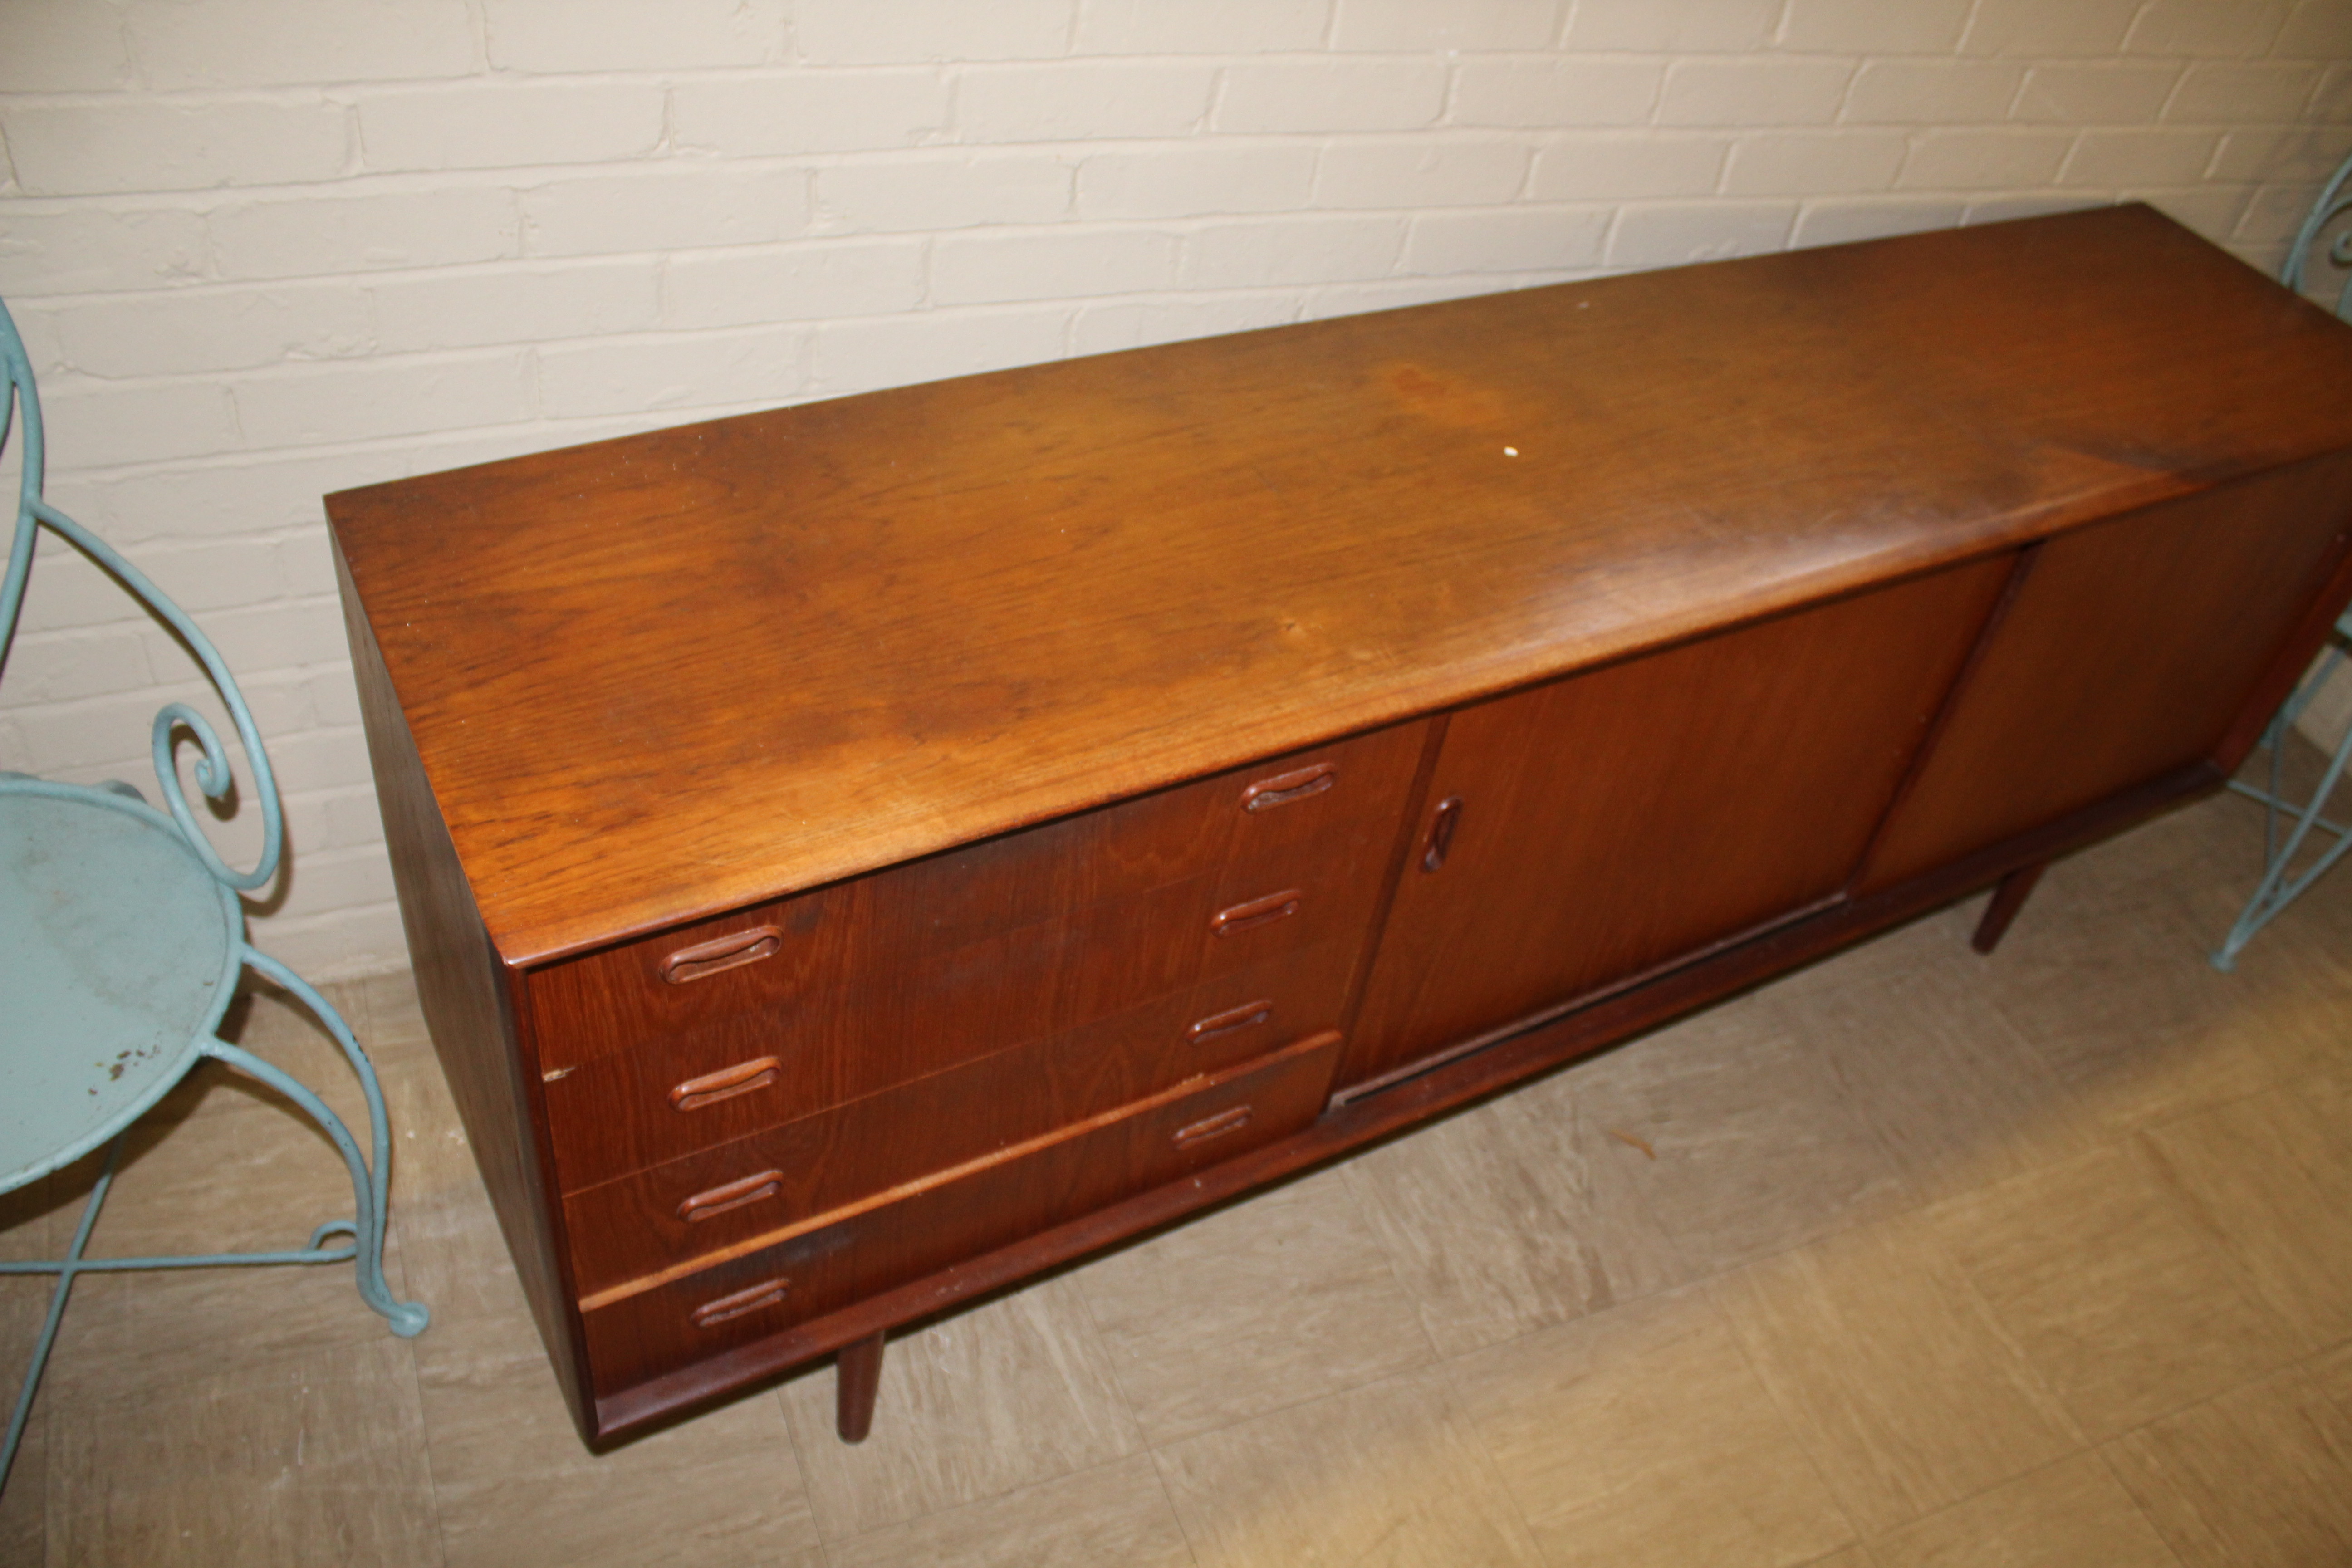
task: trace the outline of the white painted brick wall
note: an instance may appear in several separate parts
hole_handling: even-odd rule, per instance
[[[2267,268],[2352,137],[2352,4],[2345,0],[6,0],[0,4],[0,278],[49,396],[52,498],[121,544],[204,620],[238,667],[270,739],[288,801],[293,871],[256,939],[316,974],[356,973],[402,958],[318,499],[324,491],[714,414],[1008,365],[1581,276],[2145,198]],[[147,721],[161,701],[201,694],[184,656],[101,576],[56,543],[46,549],[0,697],[0,767],[143,782]]]
[[[74,195],[297,184],[333,180],[344,171],[351,147],[350,113],[340,105],[324,101],[293,102],[187,99],[170,100],[125,94],[121,101],[50,104],[29,101],[6,112],[5,130],[15,185],[27,195]]]
[[[570,164],[600,164],[640,159],[656,151],[664,135],[667,99],[661,87],[637,82],[518,81],[494,79],[481,85],[358,94],[355,107],[362,161],[371,170],[391,172],[540,167]]]
[[[1425,214],[1411,220],[1401,269],[1423,276],[1446,277],[1495,272],[1536,273],[1565,268],[1586,268],[1599,265],[1611,216],[1604,209],[1531,206]]]
[[[1071,53],[1077,56],[1195,55],[1239,56],[1289,51],[1310,54],[1328,47],[1333,0],[1087,0],[1080,9]],[[860,0],[834,0],[835,5],[856,5]]]
[[[682,79],[670,88],[672,152],[740,158],[770,156],[802,160],[819,153],[872,152],[922,144],[940,133],[950,119],[950,90],[948,78],[938,69],[868,69],[851,71],[788,70],[702,80]],[[974,142],[1033,140],[1028,134],[1017,133],[970,137]]]
[[[792,16],[793,40],[800,58],[814,64],[856,66],[919,60],[946,61],[1053,58],[1068,53],[1076,0],[990,0],[985,5],[953,0],[800,0]],[[1153,5],[1160,13],[1182,8]]]
[[[919,232],[1058,221],[1069,216],[1076,160],[1072,156],[1026,152],[956,152],[922,153],[887,162],[847,163],[814,171],[815,228],[826,234]]]
[[[1257,144],[1197,144],[1138,148],[1090,154],[1079,171],[1073,205],[1076,216],[1098,219],[1191,217],[1244,212],[1278,212],[1302,208],[1309,200],[1320,149],[1304,138],[1295,142],[1271,141]]]
[[[1174,286],[1181,239],[1172,233],[1133,227],[1045,230],[1015,234],[964,233],[944,236],[930,243],[929,298],[935,305],[950,306],[1163,291]]]
[[[541,409],[551,419],[636,412],[646,409],[698,409],[747,403],[773,404],[793,401],[804,392],[809,336],[804,329],[772,326],[718,332],[604,340],[548,346],[537,355]]]
[[[289,363],[240,377],[232,390],[242,443],[266,448],[355,441],[380,437],[424,433],[451,426],[472,426],[520,422],[531,417],[530,360],[524,351],[498,350],[486,353],[380,361],[351,361],[321,365]]]
[[[620,72],[770,66],[784,59],[790,9],[782,0],[662,0],[657,26],[647,26],[649,9],[644,0],[488,0],[482,9],[488,58],[495,68],[534,73]]]
[[[663,270],[656,257],[625,256],[608,260],[446,269],[373,279],[362,290],[343,289],[372,308],[373,347],[386,355],[506,343],[541,344],[649,330],[661,321]]]
[[[1350,216],[1317,215],[1272,218],[1250,223],[1213,225],[1193,233],[1188,249],[1184,283],[1199,290],[1267,284],[1302,286],[1334,280],[1367,280],[1391,276],[1397,268],[1405,237],[1406,220],[1401,216]]]
[[[86,16],[120,10],[124,42],[142,84],[154,90],[310,86],[323,81],[394,80],[465,77],[481,68],[479,41],[466,0],[311,0],[290,5],[273,0],[209,0],[206,5],[155,4],[38,7],[50,15],[70,10]]]
[[[1964,52],[2014,57],[2107,57],[2120,50],[2142,7],[2141,0],[1979,0],[1962,45]]]
[[[666,269],[664,320],[667,325],[682,328],[747,326],[783,320],[817,320],[900,315],[916,312],[923,306],[928,243],[919,238],[845,240],[798,247],[722,252],[671,259]]]
[[[1733,141],[1730,136],[1644,131],[1572,134],[1547,139],[1538,144],[1529,194],[1534,202],[1575,201],[1606,204],[1659,196],[1698,196],[1717,190]]]
[[[361,271],[407,270],[511,258],[520,254],[519,193],[495,185],[425,187],[372,179],[354,183],[362,195],[310,193],[215,206],[204,212],[211,258],[198,276],[229,279],[309,278],[343,279]],[[16,294],[40,289],[37,256],[0,272],[0,288]],[[0,109],[0,133],[7,129],[6,110]]]
[[[1654,59],[1552,58],[1465,62],[1456,68],[1450,120],[1458,126],[1546,129],[1574,126],[1645,125],[1652,118],[1667,69],[1667,61]]]
[[[1740,126],[1820,125],[1832,122],[1856,68],[1853,60],[1833,57],[1801,58],[1766,55],[1738,59],[1688,58],[1675,61],[1668,69],[1655,117],[1661,125]]]
[[[1017,65],[961,70],[954,82],[952,122],[956,138],[967,143],[1046,142],[1118,139],[1162,139],[1189,136],[1201,128],[1223,72],[1216,64],[1187,60],[1102,60],[1077,71],[1066,65]],[[950,118],[942,112],[926,120],[904,116],[918,127],[945,125]],[[943,83],[938,91],[943,104],[949,95]],[[862,110],[856,119],[870,121],[870,111]]]
[[[520,203],[524,251],[533,257],[591,257],[768,244],[804,233],[809,224],[808,174],[790,167],[736,168],[721,164],[709,168],[637,169],[624,174],[559,180],[521,191]]]
[[[2020,121],[2066,125],[2126,126],[2155,121],[2183,75],[2177,63],[2105,63],[2038,67],[2027,73],[2011,116]]]
[[[1787,5],[1781,0],[1575,0],[1564,38],[1567,48],[1576,51],[1635,51],[1670,56],[1679,53],[1733,53],[1763,47],[1776,33]]]
[[[1897,132],[1841,127],[1837,130],[1766,131],[1741,138],[1732,146],[1721,189],[1730,195],[1829,195],[1887,190],[1900,171],[1908,151],[1908,140]]]
[[[121,16],[112,6],[50,5],[0,7],[0,92],[101,92],[132,85]]]
[[[1948,54],[1957,46],[1973,10],[1971,0],[1791,0],[1776,41],[1785,48],[1869,55]]]
[[[1526,146],[1483,139],[1388,138],[1349,142],[1328,148],[1318,162],[1311,201],[1317,208],[1354,210],[1398,207],[1414,209],[1463,205],[1493,205],[1507,202],[1521,194],[1531,159]]]
[[[1407,130],[1433,125],[1444,105],[1448,72],[1443,57],[1394,60],[1366,59],[1342,57],[1327,60],[1244,62],[1226,68],[1211,125],[1215,132],[1235,133],[1294,132],[1309,134]]]
[[[1552,0],[1453,0],[1435,5],[1422,0],[1345,0],[1338,8],[1329,45],[1337,50],[1393,52],[1543,50],[1557,37],[1561,5]]]

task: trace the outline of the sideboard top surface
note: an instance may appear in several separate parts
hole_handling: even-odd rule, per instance
[[[1978,552],[2352,443],[2352,332],[2146,207],[2122,207],[1458,300],[1009,371],[730,418],[342,492],[328,501],[338,542],[491,937],[507,963],[526,963],[792,891]]]

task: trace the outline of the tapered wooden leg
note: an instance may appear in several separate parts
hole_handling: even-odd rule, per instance
[[[1971,945],[1979,953],[1989,954],[1993,952],[2046,868],[2046,863],[2038,863],[2017,869],[2000,880],[1971,939]]]
[[[837,1353],[837,1432],[843,1441],[853,1444],[862,1442],[869,1433],[877,1394],[885,1337],[879,1332],[841,1349]]]

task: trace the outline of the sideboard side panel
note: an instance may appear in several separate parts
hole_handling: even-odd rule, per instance
[[[2043,543],[1857,881],[1859,894],[1874,893],[2212,755],[2336,563],[2352,515],[2352,456],[2339,455],[2273,471],[2082,528]]]
[[[507,971],[496,957],[338,546],[335,552],[346,626],[410,958],[431,1037],[545,1345],[569,1405],[586,1432],[590,1406],[557,1240],[549,1228],[552,1206],[541,1173],[538,1138],[516,1032],[516,1010]]]

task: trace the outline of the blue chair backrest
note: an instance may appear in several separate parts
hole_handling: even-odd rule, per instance
[[[201,790],[215,802],[226,799],[235,777],[215,727],[203,714],[183,703],[169,703],[157,713],[152,731],[152,752],[160,792],[174,821],[209,870],[223,882],[242,891],[259,889],[277,873],[283,839],[282,812],[278,790],[263,743],[238,686],[213,644],[173,601],[104,542],[44,500],[45,447],[43,421],[32,366],[12,317],[0,303],[0,363],[7,383],[0,402],[0,454],[21,429],[18,500],[5,577],[0,580],[0,677],[4,675],[32,567],[38,531],[46,525],[111,574],[178,635],[197,658],[226,708],[254,773],[255,790],[263,814],[261,855],[253,869],[238,873],[223,861],[198,826],[179,780],[173,752],[183,730],[196,739],[202,753],[192,771]]]

